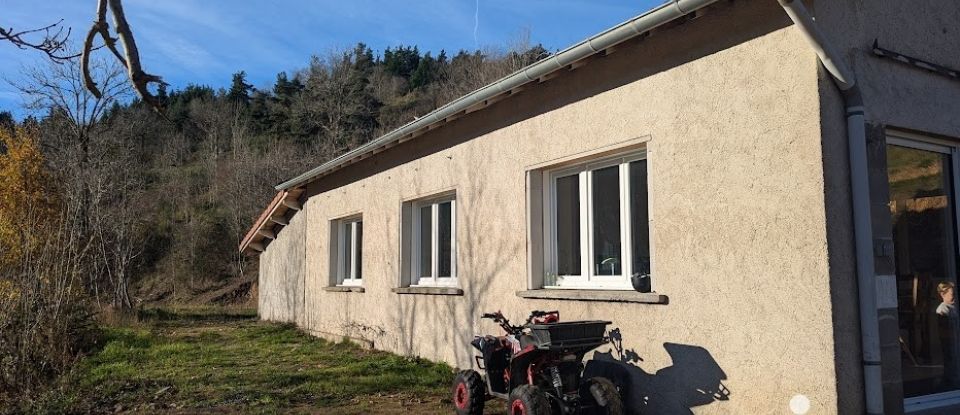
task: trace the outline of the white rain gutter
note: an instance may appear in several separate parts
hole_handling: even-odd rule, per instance
[[[884,414],[878,317],[876,298],[877,294],[873,252],[873,235],[872,230],[864,110],[861,92],[854,73],[842,60],[840,55],[825,37],[801,0],[778,0],[790,18],[811,44],[821,62],[830,74],[841,91],[846,109],[848,146],[854,228],[856,261],[859,296],[859,306],[866,413],[871,414]]]
[[[516,72],[442,106],[423,116],[372,141],[327,162],[277,186],[276,190],[284,190],[304,185],[317,178],[408,139],[423,130],[464,114],[491,103],[494,98],[514,92],[523,85],[539,80],[550,74],[630,39],[637,37],[665,24],[703,8],[720,0],[672,0],[651,10],[570,47],[545,59],[534,63]]]

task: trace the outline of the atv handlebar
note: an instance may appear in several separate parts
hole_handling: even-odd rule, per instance
[[[508,334],[518,334],[522,331],[522,326],[512,326],[507,318],[499,311],[493,313],[485,313],[480,317],[486,319],[491,319],[495,322],[499,324]]]
[[[492,313],[483,313],[481,318],[486,319],[490,319],[497,323],[509,334],[519,334],[525,326],[536,323],[552,323],[559,320],[559,311],[550,311],[534,310],[528,317],[525,324],[520,326],[515,326],[511,325],[508,319],[499,311]],[[540,319],[546,317],[545,321],[535,321],[535,319]]]

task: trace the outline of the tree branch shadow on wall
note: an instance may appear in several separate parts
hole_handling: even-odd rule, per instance
[[[452,169],[451,174],[465,176],[469,179],[462,187],[465,195],[460,201],[457,218],[459,229],[466,233],[458,237],[458,261],[464,272],[460,282],[465,294],[460,302],[447,302],[447,315],[454,317],[445,334],[447,344],[434,344],[436,348],[452,348],[453,359],[458,367],[475,367],[474,352],[470,344],[477,332],[482,332],[480,316],[488,306],[491,289],[506,283],[508,265],[524,255],[522,248],[504,234],[508,231],[496,222],[484,217],[481,213],[493,211],[495,206],[503,206],[503,196],[495,186],[491,186],[483,168],[495,163],[495,155],[470,150],[465,157],[468,161]]]
[[[728,377],[707,349],[697,346],[665,342],[664,347],[672,360],[672,365],[658,370],[654,373],[648,373],[637,364],[644,360],[634,349],[624,349],[622,335],[619,328],[610,331],[612,350],[608,352],[595,352],[591,360],[587,362],[584,377],[601,376],[606,377],[619,386],[625,405],[631,413],[693,414],[692,408],[730,399],[731,393],[722,382]]]
[[[492,155],[472,152],[465,155],[447,156],[450,164],[445,174],[466,179],[456,185],[456,211],[457,243],[456,248],[458,283],[463,293],[457,296],[400,295],[392,324],[397,330],[399,352],[408,355],[425,355],[433,359],[441,358],[456,367],[470,367],[474,365],[470,343],[481,324],[479,318],[481,309],[491,289],[508,276],[503,272],[508,264],[523,255],[523,247],[500,236],[505,232],[494,221],[486,220],[480,214],[502,204],[501,195],[491,190],[481,168],[492,163]],[[424,194],[422,178],[419,174],[414,179],[415,194]],[[428,332],[425,324],[428,319],[432,321],[433,330]],[[460,156],[467,161],[459,164]],[[400,270],[396,267],[397,276]]]

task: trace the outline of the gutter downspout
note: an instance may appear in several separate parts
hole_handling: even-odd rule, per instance
[[[790,18],[812,46],[824,67],[830,73],[842,94],[846,110],[855,246],[858,285],[864,385],[866,414],[884,414],[881,370],[881,361],[873,248],[873,240],[866,143],[864,107],[861,92],[854,73],[841,59],[841,55],[828,42],[801,0],[778,0]]]

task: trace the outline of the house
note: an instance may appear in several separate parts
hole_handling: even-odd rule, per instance
[[[480,313],[497,310],[518,320],[534,309],[558,309],[563,319],[603,318],[613,321],[613,347],[597,351],[587,369],[613,372],[631,409],[653,413],[903,413],[945,408],[960,402],[960,330],[954,301],[958,262],[957,211],[960,157],[960,4],[954,0],[716,1],[674,0],[451,103],[369,143],[286,182],[242,242],[241,251],[260,255],[260,314],[262,319],[292,322],[318,336],[353,339],[379,349],[445,361],[460,367],[474,366],[469,342],[474,334],[498,332]]]

